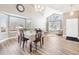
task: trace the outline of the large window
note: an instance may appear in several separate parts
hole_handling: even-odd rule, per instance
[[[57,14],[53,14],[47,18],[47,20],[48,26],[47,24],[48,27],[47,28],[49,32],[52,31],[52,32],[56,32],[62,29],[62,15]]]
[[[21,26],[22,27],[25,29],[27,29],[27,30],[31,28],[31,18],[27,17],[19,16],[19,15],[5,14],[0,14],[0,40],[3,39],[8,38],[6,37],[11,37],[16,36],[17,31],[17,27]]]
[[[8,23],[7,25],[8,16],[4,14],[0,14],[0,40],[4,39],[8,37],[8,31],[7,33],[8,27],[7,28]]]
[[[8,16],[3,14],[0,14],[0,32],[6,32],[7,28],[7,24]]]
[[[25,20],[27,19],[19,17],[10,16],[9,21],[9,31],[16,31],[18,26],[23,26],[21,27],[25,28]]]

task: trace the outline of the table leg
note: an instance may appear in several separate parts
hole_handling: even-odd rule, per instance
[[[40,46],[42,49],[42,39],[40,42]]]
[[[42,37],[42,46],[44,43],[44,37]]]
[[[30,52],[32,52],[32,43],[30,43]]]

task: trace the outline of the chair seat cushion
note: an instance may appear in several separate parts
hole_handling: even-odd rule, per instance
[[[29,40],[29,38],[23,37],[23,41],[25,41]]]

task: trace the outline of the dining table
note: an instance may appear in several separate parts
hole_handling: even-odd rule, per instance
[[[24,31],[25,37],[29,39],[29,41],[28,39],[26,46],[27,44],[27,49],[31,50],[30,51],[31,53],[34,46],[34,43],[36,31],[32,30],[33,31]],[[42,39],[40,45],[42,46],[43,41]]]
[[[35,31],[24,31],[25,37],[26,38],[30,39],[28,40],[26,46],[27,44],[27,49],[31,50],[29,51],[32,52],[33,42],[35,39]]]

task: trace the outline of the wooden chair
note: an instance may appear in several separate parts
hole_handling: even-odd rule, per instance
[[[23,29],[21,30],[20,31],[20,36],[18,38],[18,43],[19,41],[21,47],[21,44],[23,49],[25,45],[25,42],[26,44],[28,39],[29,41],[29,39],[25,37]],[[23,43],[23,44],[22,45],[22,43]]]
[[[37,43],[40,42],[40,47],[42,47],[42,39],[41,41],[42,37],[42,30],[36,30],[36,33],[34,42],[36,50],[37,50]]]

